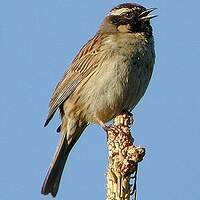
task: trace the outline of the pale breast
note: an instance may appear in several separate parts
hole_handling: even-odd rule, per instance
[[[107,51],[107,56],[105,60],[101,63],[94,74],[78,88],[73,95],[73,102],[76,102],[79,111],[84,114],[83,118],[86,118],[86,121],[95,122],[96,117],[105,123],[121,112],[123,109],[130,110],[136,105],[145,92],[151,76],[154,59],[153,45],[150,42],[143,38],[138,44],[133,37],[131,41],[128,37],[128,43],[122,36],[122,40],[114,41],[118,38],[112,37],[105,42],[107,42],[109,47]],[[130,37],[132,36],[130,35],[127,36]]]

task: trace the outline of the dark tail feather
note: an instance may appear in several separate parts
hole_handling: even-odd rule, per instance
[[[83,131],[86,127],[86,126],[79,128],[81,130],[77,130],[75,134],[74,132],[74,136],[71,141],[69,145],[67,139],[67,134],[65,134],[61,133],[61,139],[58,146],[53,160],[50,166],[46,176],[44,182],[42,186],[41,193],[45,195],[51,193],[52,196],[55,197],[58,191],[59,185],[61,178],[62,173],[68,156],[72,148],[80,136]]]

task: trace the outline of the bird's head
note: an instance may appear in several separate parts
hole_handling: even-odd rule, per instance
[[[109,33],[120,32],[134,33],[135,32],[144,32],[150,35],[152,34],[152,29],[150,24],[150,20],[158,15],[151,15],[151,12],[155,10],[155,8],[146,9],[146,8],[138,4],[126,3],[117,6],[112,9],[106,16],[100,28],[100,31]]]

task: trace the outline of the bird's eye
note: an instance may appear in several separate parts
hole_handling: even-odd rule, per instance
[[[127,12],[129,13],[125,13],[123,14],[124,18],[128,19],[132,19],[133,17],[133,13],[131,12]]]

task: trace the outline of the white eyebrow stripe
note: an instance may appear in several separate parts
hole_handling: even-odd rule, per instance
[[[122,13],[134,11],[132,9],[128,8],[120,8],[122,9],[117,9],[113,10],[108,14],[110,15],[117,16],[118,14],[118,16],[122,14]]]

